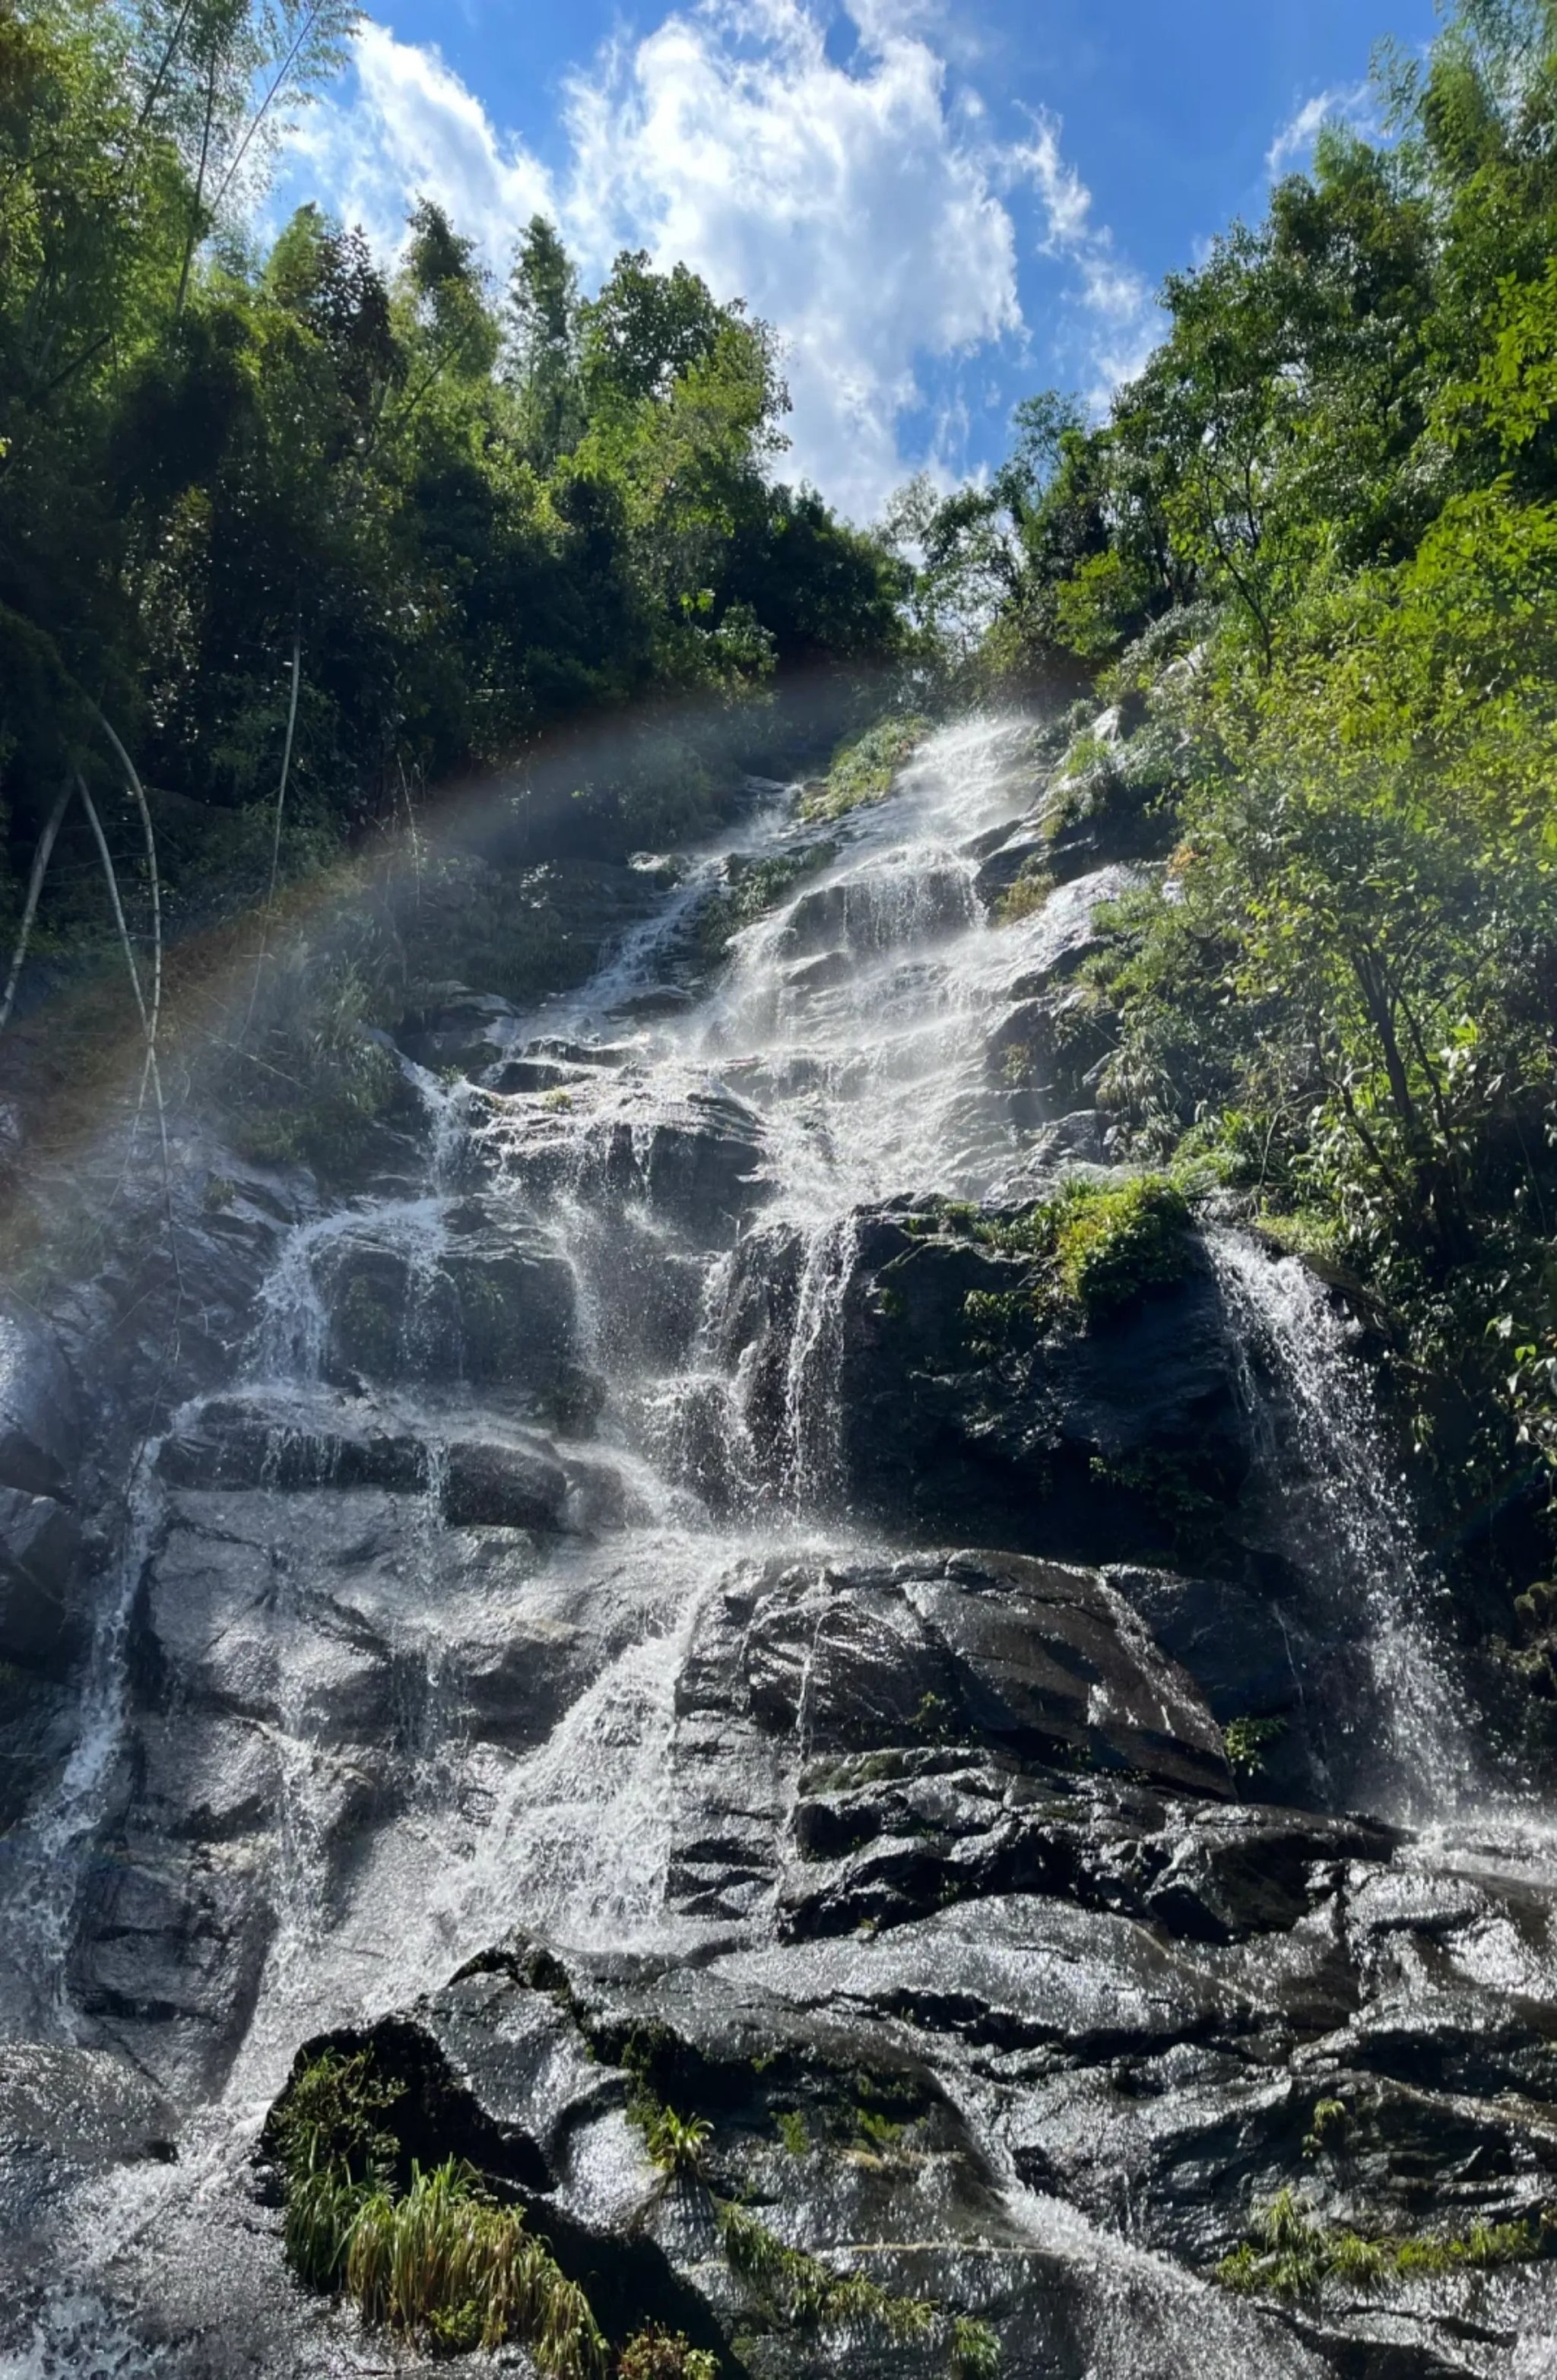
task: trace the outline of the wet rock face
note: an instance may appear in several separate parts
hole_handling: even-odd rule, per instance
[[[763,1201],[765,1145],[761,1117],[746,1101],[706,1079],[672,1091],[645,1082],[636,1070],[572,1065],[555,1085],[529,1079],[531,1068],[549,1071],[552,1062],[526,1058],[491,1075],[491,1087],[514,1101],[508,1111],[498,1110],[488,1144],[506,1179],[530,1195],[585,1204],[599,1213],[646,1220],[696,1245],[727,1245]]]
[[[321,1440],[297,1427],[268,1428],[264,1406],[229,1401],[197,1412],[163,1450],[163,1474],[174,1486],[129,1621],[129,1708],[106,1854],[84,1880],[76,1916],[71,1992],[89,2020],[184,2102],[218,2088],[242,2039],[286,1908],[288,1829],[307,1824],[322,1911],[371,1842],[402,1817],[440,1727],[515,1751],[538,1744],[619,1645],[637,1616],[602,1605],[589,1612],[546,1575],[551,1554],[607,1515],[622,1522],[621,1494],[602,1463],[567,1464],[541,1435],[511,1427],[504,1438],[428,1445],[359,1416],[357,1431]]]
[[[1009,2380],[1533,2380],[1557,2322],[1557,2262],[1330,2281],[1289,2305],[1238,2299],[1210,2277],[1278,2190],[1297,2188],[1312,2223],[1403,2236],[1529,2221],[1557,2195],[1557,1989],[1551,1880],[1502,1825],[1440,1845],[1347,1811],[1328,1770],[1324,1684],[1322,1614],[1300,1544],[1271,1528],[1259,1358],[1211,1232],[1177,1278],[1100,1312],[993,1325],[1025,1268],[977,1227],[1111,1152],[1094,1095],[1108,1037],[1079,973],[1144,853],[1113,832],[1103,779],[1057,837],[1038,803],[975,834],[960,788],[926,842],[893,846],[882,805],[740,941],[723,989],[692,962],[696,881],[650,967],[607,966],[595,1011],[567,1007],[546,1034],[481,990],[434,986],[402,1026],[407,1093],[347,1204],[204,1151],[176,1190],[186,1288],[126,1259],[0,1340],[0,1811],[21,1910],[64,1945],[70,2045],[0,2052],[0,2228],[16,2282],[0,2330],[29,2369],[259,2380],[435,2366],[289,2278],[258,2111],[298,2044],[365,2051],[395,2091],[393,2176],[469,2159],[586,2291],[613,2348],[657,2322],[714,2355],[723,2380],[988,2380],[991,2340]],[[101,2275],[36,2348],[27,2330],[83,2211],[113,2235]],[[1040,853],[1061,889],[989,935],[979,915]],[[708,2128],[676,2175],[649,2154],[659,2110]],[[119,1457],[158,1424],[125,1533]],[[27,2020],[62,2032],[54,1973]],[[189,2168],[149,2175],[180,2124]],[[893,1172],[872,1138],[924,1160]]]
[[[29,2044],[0,2047],[0,2267],[11,2293],[23,2284],[41,2252],[39,2233],[66,2193],[86,2179],[114,2166],[174,2159],[177,2116],[149,2082],[106,2052]]]
[[[493,1950],[402,2020],[344,2038],[405,2085],[398,2121],[420,2155],[471,2154],[516,2192],[567,2272],[590,2289],[613,2341],[651,2319],[668,2320],[745,2372],[811,2375],[823,2341],[741,2262],[721,2208],[845,2272],[991,2326],[1006,2369],[1031,2380],[1118,2371],[1171,2380],[1189,2349],[1229,2374],[1493,2374],[1513,2340],[1490,2284],[1467,2276],[1381,2299],[1344,2289],[1292,2315],[1242,2304],[1198,2277],[1237,2238],[1241,2210],[1302,2165],[1311,2204],[1339,2224],[1364,2204],[1407,2228],[1427,2199],[1429,2153],[1462,2223],[1527,2210],[1552,2182],[1557,2140],[1499,2095],[1514,2058],[1540,2061],[1549,2032],[1537,2011],[1493,1995],[1490,2044],[1473,2076],[1460,2048],[1402,2082],[1394,1989],[1376,1961],[1381,1926],[1393,1924],[1397,1957],[1441,1942],[1449,1966],[1466,1957],[1500,1895],[1483,1880],[1414,1885],[1393,1838],[1358,1822],[1202,1804],[1192,1815],[1151,1791],[1016,1767],[1004,1772],[1005,1809],[1020,1775],[1034,1822],[1071,1830],[1072,1862],[877,1929],[728,1950],[703,1961],[553,1954],[521,1943]],[[894,1794],[914,1809],[921,1841],[1002,1791],[987,1763],[923,1747],[859,1791]],[[708,2127],[698,2174],[669,2180],[649,2156],[647,2128],[658,2106]],[[849,2370],[884,2375],[945,2367],[864,2319],[851,2333]]]
[[[337,1378],[491,1381],[535,1392],[556,1391],[578,1369],[574,1274],[549,1230],[508,1213],[498,1218],[472,1200],[446,1217],[439,1244],[420,1250],[375,1242],[369,1230],[332,1251],[328,1289],[331,1319],[327,1363]]]
[[[746,1663],[751,1709],[761,1723],[787,1731],[798,1724],[803,1700],[807,1742],[818,1754],[967,1734],[1019,1754],[1072,1759],[1087,1767],[1129,1769],[1191,1792],[1226,1792],[1230,1784],[1220,1735],[1188,1676],[1164,1659],[1124,1599],[1093,1572],[1012,1557],[969,1553],[899,1563],[888,1573],[828,1569],[819,1583],[803,1571],[787,1572],[756,1598],[747,1639]]]
[[[76,1391],[55,1338],[19,1305],[8,1302],[0,1307],[0,1483],[32,1497],[68,1497],[80,1449],[80,1429]]]
[[[82,1440],[76,1390],[55,1336],[18,1305],[0,1305],[0,1658],[28,1670],[58,1677],[81,1651],[89,1625],[79,1591],[82,1548],[80,1524],[72,1510]]]

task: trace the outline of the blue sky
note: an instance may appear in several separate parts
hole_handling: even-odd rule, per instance
[[[1367,121],[1368,54],[1381,34],[1424,44],[1434,28],[1430,0],[652,0],[631,15],[601,1],[397,0],[365,24],[347,78],[305,118],[283,166],[278,203],[315,195],[393,250],[407,203],[421,190],[441,200],[502,271],[517,228],[539,208],[558,220],[591,285],[624,244],[693,263],[722,298],[743,295],[783,333],[795,406],[786,467],[857,518],[871,517],[893,487],[920,467],[949,481],[997,461],[1012,405],[1032,388],[1059,385],[1098,405],[1150,346],[1162,274],[1192,261],[1235,215],[1259,217],[1274,168],[1302,165],[1325,112]]]

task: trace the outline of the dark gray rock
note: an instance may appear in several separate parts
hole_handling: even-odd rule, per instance
[[[443,1483],[443,1507],[445,1519],[454,1525],[489,1525],[529,1530],[553,1530],[563,1526],[568,1500],[568,1477],[565,1467],[542,1442],[459,1441],[447,1447]]]
[[[988,1038],[987,1062],[989,1072],[1010,1087],[1024,1091],[1035,1106],[1034,1123],[1078,1109],[1090,1099],[1098,1074],[1114,1046],[1113,1030],[1084,986],[1063,984],[1016,1002]]]
[[[396,1034],[400,1045],[415,1062],[434,1071],[455,1068],[472,1076],[493,1064],[502,1051],[518,1014],[507,1001],[494,994],[472,991],[460,985],[432,987],[420,1004],[407,1011]]]
[[[14,1301],[0,1302],[0,1484],[31,1496],[69,1500],[81,1445],[78,1396],[57,1341],[39,1318]]]
[[[449,1215],[444,1238],[422,1254],[364,1233],[345,1238],[330,1250],[325,1285],[330,1313],[330,1366],[337,1378],[487,1381],[541,1396],[557,1392],[575,1378],[578,1368],[573,1271],[550,1233],[518,1214],[493,1216],[474,1203]]]
[[[1178,1559],[1222,1543],[1253,1458],[1238,1388],[1237,1351],[1210,1268],[1193,1261],[1181,1282],[1148,1293],[1088,1328],[1077,1321],[991,1350],[987,1327],[969,1318],[968,1299],[1009,1296],[1021,1286],[1024,1265],[960,1230],[881,1210],[859,1220],[859,1256],[845,1303],[838,1396],[843,1480],[854,1509],[920,1530],[1084,1560]]]
[[[425,1439],[395,1425],[367,1400],[278,1399],[251,1396],[212,1399],[181,1414],[159,1447],[159,1475],[173,1486],[212,1489],[264,1488],[282,1492],[328,1487],[379,1487],[413,1492],[425,1487],[430,1474]]]
[[[1141,870],[1125,866],[1110,866],[1057,886],[1035,915],[1007,930],[1015,953],[1020,953],[1021,972],[1011,980],[1010,996],[1015,1002],[1030,999],[1074,976],[1085,961],[1105,945],[1097,922],[1099,910],[1144,883]]]
[[[1288,1733],[1268,1756],[1276,1763],[1289,1761],[1297,1737],[1306,1737],[1302,1679],[1297,1666],[1308,1646],[1300,1611],[1283,1608],[1280,1573],[1271,1569],[1261,1578],[1186,1578],[1179,1573],[1112,1564],[1103,1572],[1137,1612],[1156,1640],[1194,1676],[1221,1723],[1249,1716],[1282,1717]]]
[[[9,1488],[0,1488],[0,1658],[44,1669],[67,1667],[84,1641],[88,1621],[77,1591],[82,1537],[75,1516],[58,1501]]]
[[[974,892],[987,905],[994,905],[1024,872],[1049,871],[1052,839],[1041,820],[1025,820],[994,840],[991,847],[979,855],[982,862],[974,879]]]

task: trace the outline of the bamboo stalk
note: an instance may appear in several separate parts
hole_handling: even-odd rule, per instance
[[[8,1022],[39,903],[49,858],[74,789],[68,776],[44,826],[34,855],[22,920],[0,1007],[0,1032]]]
[[[267,953],[268,930],[278,877],[284,811],[298,710],[300,674],[300,628],[295,628],[288,716],[275,812],[269,878],[262,923],[261,941],[244,1028],[245,1036],[251,1023],[258,997],[263,963]]]

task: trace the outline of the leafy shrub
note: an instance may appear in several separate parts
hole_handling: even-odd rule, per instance
[[[1029,861],[1025,864],[1016,880],[998,899],[993,911],[995,922],[1000,925],[1016,923],[1041,910],[1054,890],[1055,880],[1052,871],[1045,866]]]
[[[381,2075],[370,2049],[348,2054],[330,2047],[300,2069],[272,2113],[265,2127],[264,2145],[290,2186],[305,2174],[337,2168],[350,2180],[377,2184],[388,2175],[400,2150],[396,2134],[383,2119],[403,2095],[404,2085],[396,2079]]]
[[[1277,1717],[1240,1717],[1229,1721],[1223,1731],[1223,1742],[1228,1762],[1235,1771],[1252,1777],[1258,1775],[1263,1767],[1263,1752],[1286,1733],[1287,1722],[1284,1718]]]
[[[1350,2112],[1343,2099],[1326,2096],[1315,2102],[1309,2131],[1303,2138],[1304,2155],[1317,2155],[1343,2145],[1351,2124]]]
[[[1173,1285],[1186,1275],[1191,1260],[1189,1245],[1190,1209],[1182,1190],[1163,1176],[1143,1175],[1116,1187],[1078,1180],[1068,1183],[1056,1198],[1037,1205],[1012,1221],[975,1221],[972,1235],[1002,1253],[1031,1258],[1031,1270],[1014,1293],[972,1293],[964,1305],[967,1318],[986,1334],[986,1343],[998,1343],[999,1331],[1025,1311],[1042,1323],[1071,1308],[1093,1321],[1114,1313],[1151,1288]]]
[[[1062,1197],[1056,1220],[1054,1250],[1057,1277],[1064,1291],[1092,1315],[1106,1313],[1126,1304],[1149,1287],[1171,1285],[1182,1279],[1187,1268],[1189,1211],[1182,1192],[1162,1177],[1142,1176],[1114,1190],[1077,1184]]]
[[[829,864],[836,855],[837,844],[824,841],[800,852],[753,858],[736,854],[725,861],[725,883],[699,912],[697,929],[699,947],[711,960],[722,959],[733,937],[780,905],[803,880]]]
[[[234,1141],[243,1154],[262,1162],[306,1161],[329,1173],[346,1171],[359,1159],[374,1122],[386,1111],[402,1086],[395,1055],[371,1038],[366,1027],[381,1018],[383,995],[360,957],[324,959],[300,939],[286,951],[267,991],[257,1050],[237,1051],[227,1084]]]

